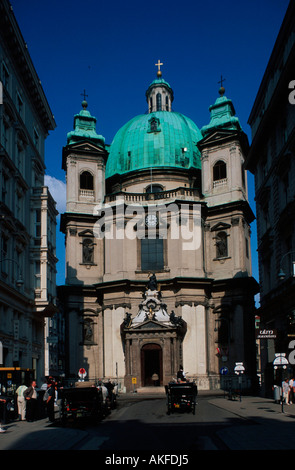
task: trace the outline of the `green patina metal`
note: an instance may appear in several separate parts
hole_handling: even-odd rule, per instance
[[[149,86],[149,87],[146,92],[146,96],[148,96],[152,88],[154,88],[160,86],[164,86],[171,94],[171,101],[173,101],[173,91],[169,83],[162,78],[156,78]]]
[[[235,115],[235,110],[232,101],[225,96],[224,95],[224,89],[222,86],[219,91],[221,96],[217,99],[215,103],[209,107],[209,109],[211,116],[210,122],[208,125],[201,127],[201,132],[204,137],[213,131],[218,129],[237,130],[242,130],[239,120]]]
[[[164,111],[157,111],[149,114],[136,116],[124,125],[117,133],[111,145],[106,168],[106,178],[110,177],[116,174],[124,174],[128,172],[150,168],[165,167],[183,168],[184,169],[194,168],[201,169],[200,153],[197,147],[197,142],[202,139],[202,134],[192,120],[179,113]]]
[[[104,147],[105,141],[104,137],[97,134],[96,129],[96,117],[91,116],[90,112],[86,109],[88,105],[85,99],[82,103],[83,108],[80,113],[74,116],[74,130],[67,134],[67,146],[78,142],[85,141],[90,141],[97,145]]]
[[[111,145],[108,159],[106,167],[106,178],[116,175],[122,175],[130,172],[153,168],[201,169],[201,159],[199,150],[197,146],[198,141],[202,139],[202,135],[199,129],[191,119],[179,113],[171,111],[170,105],[168,109],[151,112],[147,114],[136,116],[125,124],[117,133]],[[146,96],[148,103],[151,95],[154,91],[161,94],[165,88],[168,93],[170,104],[173,100],[173,91],[168,82],[163,79],[159,70],[156,78],[149,86],[146,92]]]
[[[110,151],[106,166],[106,178],[131,172],[154,168],[201,169],[201,155],[197,145],[206,136],[217,129],[234,130],[242,130],[231,100],[227,99],[224,95],[224,87],[219,90],[220,96],[209,109],[211,116],[210,123],[200,130],[192,120],[180,113],[171,111],[158,111],[136,116],[119,129],[110,147]],[[67,145],[83,141],[90,141],[97,145],[105,148],[105,141],[104,137],[96,133],[96,120],[87,109],[87,103],[84,99],[82,103],[83,109],[74,118],[74,130],[67,134]],[[173,92],[169,84],[163,78],[159,77],[150,84],[146,95],[155,87],[167,87],[173,99]]]

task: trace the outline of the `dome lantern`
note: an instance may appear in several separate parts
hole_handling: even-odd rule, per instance
[[[171,112],[172,104],[174,98],[172,89],[169,84],[162,77],[162,72],[159,67],[164,64],[162,64],[159,59],[157,64],[154,64],[158,67],[157,78],[150,85],[146,93],[146,97],[148,105],[148,112],[150,113],[158,111],[167,111]]]

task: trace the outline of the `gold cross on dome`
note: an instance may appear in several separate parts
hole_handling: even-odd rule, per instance
[[[160,67],[160,66],[164,64],[160,62],[160,60],[157,61],[159,62],[154,65],[157,66],[158,66],[158,72],[161,72]]]

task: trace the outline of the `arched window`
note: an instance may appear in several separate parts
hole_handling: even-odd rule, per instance
[[[169,100],[167,95],[166,98],[166,110],[169,111]]]
[[[226,233],[222,231],[223,232],[218,232],[216,238],[216,258],[223,258],[228,256],[228,250],[227,235]]]
[[[93,190],[94,186],[93,185],[93,178],[92,174],[88,171],[85,171],[80,174],[80,189]]]
[[[157,107],[157,111],[161,111],[162,109],[162,96],[159,92],[156,96]]]
[[[226,164],[224,161],[220,160],[216,162],[213,168],[213,181],[224,179],[227,177]]]
[[[163,191],[163,187],[161,185],[157,184],[153,184],[149,185],[146,189],[146,193],[155,193]]]

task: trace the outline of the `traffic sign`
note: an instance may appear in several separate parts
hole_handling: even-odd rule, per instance
[[[239,373],[243,374],[245,370],[245,368],[242,362],[238,363],[236,363],[234,370],[236,374],[241,374]]]
[[[85,369],[84,368],[80,368],[78,374],[81,379],[84,379],[87,375],[87,373]]]
[[[273,362],[273,365],[276,370],[279,367],[283,367],[285,370],[287,367],[287,366],[289,363],[285,353],[275,353],[275,357],[276,356]]]
[[[222,367],[220,370],[220,374],[222,375],[226,375],[228,372],[228,368],[226,367]]]

